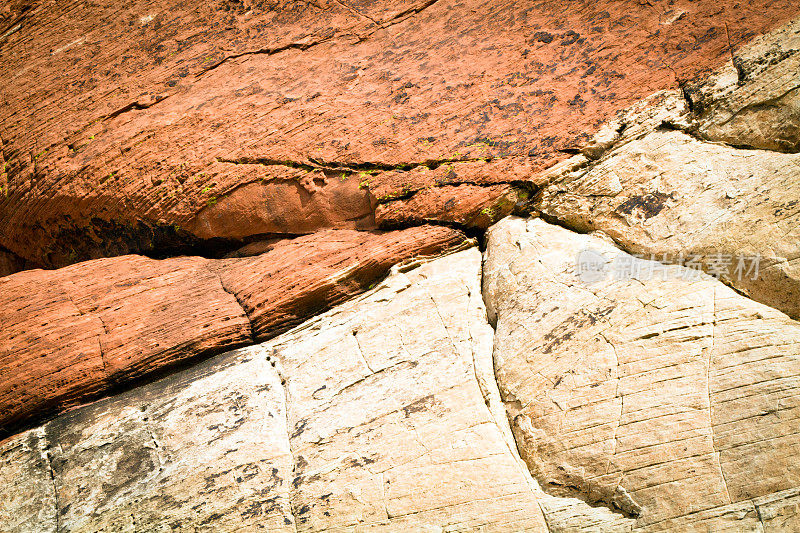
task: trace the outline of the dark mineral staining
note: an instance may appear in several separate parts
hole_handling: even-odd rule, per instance
[[[536,42],[539,42],[547,44],[551,43],[554,39],[554,36],[550,33],[543,31],[536,31],[533,35],[529,42],[532,44]]]
[[[542,337],[545,343],[542,349],[543,353],[550,353],[560,345],[573,337],[576,332],[587,326],[593,326],[602,318],[608,316],[614,309],[613,305],[608,307],[591,312],[583,310],[574,315],[569,317]]]
[[[408,405],[402,408],[406,418],[407,418],[412,414],[418,412],[424,411],[428,409],[434,405],[435,400],[433,395],[429,395],[415,401]]]
[[[576,42],[580,39],[580,34],[569,29],[564,35],[560,43],[563,46],[574,44]]]
[[[303,419],[296,423],[293,433],[291,434],[291,438],[293,439],[299,437],[303,432],[304,431],[307,424],[307,420]]]
[[[631,197],[616,208],[616,212],[621,214],[630,215],[635,211],[640,212],[646,220],[659,214],[663,209],[666,203],[672,196],[661,192],[655,192],[644,195]]]

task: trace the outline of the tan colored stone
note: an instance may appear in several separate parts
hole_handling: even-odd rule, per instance
[[[35,472],[52,478],[46,488],[26,491],[23,478],[3,490],[7,493],[53,502],[58,516],[43,516],[20,525],[3,521],[3,531],[89,531],[124,532],[185,530],[212,531],[294,531],[289,496],[292,473],[292,463],[285,426],[285,406],[280,377],[261,352],[247,349],[232,352],[222,359],[207,362],[160,382],[158,387],[148,386],[71,412],[38,429],[25,433],[25,438],[45,450]],[[28,468],[35,455],[14,458],[15,462]],[[12,504],[8,510],[23,511]],[[4,445],[4,453],[15,441]]]
[[[42,431],[38,430],[29,432],[0,446],[0,474],[5,479],[13,479],[13,490],[1,490],[3,498],[0,502],[0,523],[5,531],[35,531],[43,533],[56,533],[58,505],[54,489],[54,480],[50,473],[47,449],[41,438]]]
[[[794,21],[749,45],[735,56],[737,66],[746,65],[747,75],[738,80],[733,65],[721,69],[698,86],[687,89],[688,101],[678,92],[661,92],[623,111],[583,148],[584,153],[552,169],[541,178],[549,182],[534,202],[543,215],[578,231],[602,230],[627,251],[653,257],[664,262],[693,261],[712,273],[720,273],[726,282],[752,298],[800,319],[800,155],[790,140],[799,138],[798,106],[790,101],[797,87],[798,59],[795,43],[800,42],[800,22]],[[770,138],[782,146],[764,144]]]
[[[800,317],[800,272],[797,261],[800,256],[800,154],[783,154],[765,151],[742,150],[700,141],[680,131],[654,131],[641,138],[627,142],[596,163],[561,177],[541,193],[538,205],[542,212],[579,231],[602,230],[628,251],[654,255],[656,259],[673,263],[696,255],[707,270],[718,269],[730,284],[758,301],[777,308],[795,317]],[[750,269],[756,255],[759,263],[758,272]],[[744,270],[737,270],[740,258],[744,260]]]
[[[800,20],[796,19],[774,31],[757,39],[736,53],[732,60],[708,79],[687,88],[687,95],[691,100],[698,119],[696,131],[704,139],[723,142],[737,146],[796,153],[800,150],[800,80],[797,75],[800,70]]]
[[[800,437],[795,430],[800,413],[797,390],[800,385],[800,324],[781,313],[740,295],[708,275],[680,267],[640,259],[637,278],[614,280],[614,271],[623,274],[633,257],[619,250],[607,239],[575,233],[539,220],[509,218],[490,228],[484,267],[484,295],[496,327],[494,360],[500,391],[510,416],[520,453],[545,490],[559,495],[579,495],[637,517],[636,529],[677,528],[681,530],[724,527],[735,515],[739,530],[758,527],[758,517],[750,500],[765,497],[778,509],[794,505],[780,493],[800,486],[797,457],[800,452]],[[575,262],[587,249],[604,256],[608,270],[604,279],[588,284],[581,280]]]

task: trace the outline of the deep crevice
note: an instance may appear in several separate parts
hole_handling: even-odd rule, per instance
[[[45,268],[40,264],[21,257],[12,251],[0,245],[0,256],[5,256],[3,261],[4,265],[4,268],[0,268],[0,277],[9,275],[28,270],[40,268]]]
[[[120,115],[130,111],[141,110],[145,110],[169,98],[173,94],[167,94],[156,98],[153,102],[146,104],[139,103],[138,101],[133,102],[108,114],[102,116],[96,120],[101,121],[110,120]]]
[[[434,159],[417,162],[409,162],[392,164],[372,162],[351,163],[323,160],[309,157],[307,162],[257,157],[241,157],[239,158],[217,158],[217,162],[233,164],[248,164],[270,166],[284,166],[309,171],[318,171],[323,170],[343,172],[347,174],[374,171],[407,171],[422,167],[434,170],[442,165],[448,164],[483,161],[488,162],[498,158],[488,157],[470,158]]]
[[[410,224],[400,223],[387,223],[381,226],[380,231],[395,231],[428,225],[445,227],[461,231],[468,239],[476,239],[481,250],[485,249],[484,237],[485,235],[485,230],[477,227],[466,226],[460,223],[451,221],[445,221],[434,219],[421,219]]]
[[[257,243],[296,238],[315,232],[298,232],[256,233],[239,238],[219,237],[201,238],[175,224],[145,222],[140,220],[133,225],[94,217],[80,227],[65,227],[53,238],[57,245],[47,251],[43,264],[30,263],[29,268],[37,267],[55,269],[90,260],[132,254],[136,254],[158,260],[181,256],[197,256],[213,259],[256,255],[266,250],[248,252],[246,248]],[[274,164],[309,170],[319,170],[327,174],[339,172],[350,174],[360,171],[379,172],[389,169],[400,171],[421,167],[434,169],[443,164],[472,161],[482,161],[486,159],[436,160],[398,165],[367,163],[346,167],[339,163],[323,163],[316,167],[300,162],[245,158],[241,160],[218,160],[225,163],[248,164]],[[533,211],[533,199],[542,187],[524,180],[508,180],[489,183],[456,179],[451,182],[438,182],[432,186],[436,189],[469,185],[478,187],[509,186],[517,190],[519,198],[512,208],[512,214],[526,216]],[[482,241],[483,229],[473,226],[471,221],[449,221],[421,216],[417,218],[395,223],[382,224],[372,231],[388,231],[428,225],[439,225],[459,230]],[[411,198],[424,189],[402,190],[375,200],[373,211],[377,206]],[[239,187],[235,187],[225,193],[224,197]],[[493,209],[492,205],[487,205],[485,209]],[[258,183],[253,181],[244,184]]]
[[[29,268],[57,269],[89,260],[135,254],[157,260],[183,256],[197,256],[209,259],[221,259],[254,256],[268,251],[274,241],[289,240],[311,235],[317,232],[299,233],[258,233],[239,238],[229,238],[217,237],[201,239],[186,231],[175,231],[173,226],[140,224],[132,227],[102,221],[102,225],[93,227],[90,232],[84,228],[65,231],[58,235],[58,242],[62,244],[64,251],[50,254],[46,265],[30,264]],[[460,230],[471,237],[479,236],[483,230],[458,223],[432,219],[371,229],[357,230],[378,233],[428,225],[438,225]],[[316,231],[321,231],[334,228],[324,227]]]
[[[140,221],[133,225],[102,219],[95,217],[86,226],[65,228],[55,236],[54,241],[58,243],[58,248],[47,253],[44,264],[34,266],[49,269],[56,269],[80,262],[96,259],[132,254],[136,254],[159,260],[173,257],[190,255],[214,259],[235,256],[240,249],[256,242],[298,238],[306,233],[259,233],[240,238],[215,237],[202,239],[176,225],[168,224],[154,224]]]
[[[38,437],[44,441],[44,448],[41,452],[52,487],[54,503],[55,533],[59,533],[61,529],[60,518],[61,511],[59,493],[53,466],[51,451],[52,448],[47,437],[46,433],[44,433]]]

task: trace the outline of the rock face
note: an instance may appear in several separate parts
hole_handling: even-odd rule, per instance
[[[5,531],[145,531],[166,529],[213,531],[645,531],[668,530],[791,531],[800,525],[796,387],[800,381],[800,325],[781,313],[742,296],[710,276],[681,267],[639,261],[661,273],[650,279],[640,267],[638,279],[581,281],[575,257],[586,248],[613,264],[635,260],[602,237],[578,234],[536,219],[509,218],[490,228],[485,258],[474,247],[421,265],[399,268],[375,289],[265,343],[229,352],[167,378],[70,412],[0,444],[0,526]]]
[[[601,229],[627,250],[668,262],[693,259],[755,299],[780,309],[795,317],[800,317],[800,274],[796,260],[800,252],[800,155],[738,149],[700,141],[680,131],[654,131],[617,149],[589,168],[570,173],[545,189],[541,197],[541,211],[581,231]],[[751,271],[751,264],[758,255],[760,272]],[[736,270],[742,258],[747,263],[744,271]]]
[[[661,89],[677,88],[729,59],[731,50],[798,14],[795,1],[676,0],[668,5],[643,5],[640,1],[582,2],[566,8],[549,0],[516,4],[431,0],[394,2],[196,1],[168,7],[150,0],[125,3],[35,3],[20,0],[5,5],[0,30],[0,72],[4,81],[0,106],[0,245],[24,258],[51,267],[104,256],[146,252],[213,238],[250,236],[266,232],[301,234],[324,228],[374,227],[374,205],[430,188],[443,188],[402,204],[412,219],[451,219],[438,207],[463,198],[458,185],[514,183],[563,159],[620,108]],[[470,191],[470,213],[493,208],[499,197],[491,189]]]
[[[0,279],[0,371],[0,424],[5,432],[31,418],[39,418],[86,400],[163,368],[273,336],[367,288],[387,273],[392,265],[420,255],[431,255],[463,243],[465,237],[454,229],[429,226],[394,232],[370,234],[365,232],[332,230],[280,243],[267,253],[254,257],[213,260],[196,257],[184,257],[159,261],[132,255],[86,262],[55,271],[31,270]]]
[[[13,532],[204,531],[492,531],[501,532],[800,531],[800,152],[800,20],[738,46],[797,14],[797,2],[687,0],[509,4],[434,0],[393,2],[193,2],[170,6],[143,0],[123,4],[13,2],[0,5],[0,277],[0,467],[0,530]]]
[[[585,152],[551,171],[550,182],[538,196],[535,205],[543,214],[579,231],[601,230],[625,249],[671,263],[691,259],[754,299],[800,319],[800,271],[797,260],[800,255],[800,155],[796,149],[800,140],[800,105],[794,96],[800,86],[797,74],[800,64],[800,22],[796,21],[755,42],[736,58],[735,65],[721,70],[704,83],[688,91],[689,102],[677,93],[662,93],[620,114],[614,123],[589,143]],[[756,270],[751,268],[754,258],[758,258]],[[763,139],[773,139],[773,146]]]
[[[796,20],[750,43],[734,56],[732,61],[709,78],[687,89],[687,95],[698,116],[697,133],[707,140],[724,142],[735,146],[791,153],[800,152],[800,85],[797,78],[797,73],[800,66],[800,23]]]
[[[581,235],[539,220],[507,219],[490,229],[483,288],[491,319],[496,323],[494,360],[500,392],[507,408],[521,456],[544,489],[556,495],[580,497],[636,517],[636,530],[789,531],[800,527],[800,514],[796,513],[800,480],[797,458],[800,442],[796,429],[800,412],[800,324],[779,312],[740,295],[708,275],[681,267],[633,258],[603,238]],[[613,266],[594,279],[584,279],[578,266],[587,256]],[[780,526],[768,522],[778,513]]]
[[[164,529],[211,531],[520,531],[575,530],[582,523],[587,531],[618,530],[631,521],[602,508],[593,508],[576,499],[551,497],[539,490],[518,457],[492,373],[492,335],[480,294],[480,254],[474,247],[404,273],[398,270],[367,296],[348,303],[268,343],[227,353],[166,379],[63,415],[42,427],[17,436],[0,447],[3,505],[0,520],[3,531],[156,531]]]

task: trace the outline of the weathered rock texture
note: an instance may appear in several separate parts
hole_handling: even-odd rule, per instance
[[[770,33],[757,39],[732,56],[732,61],[709,78],[687,88],[687,96],[697,117],[697,133],[706,140],[719,141],[741,147],[796,153],[800,150],[800,81],[797,74],[800,69],[800,23],[796,20]]]
[[[794,96],[800,88],[800,22],[796,21],[751,45],[730,66],[688,92],[688,102],[677,92],[663,92],[622,113],[575,157],[550,171],[550,183],[536,199],[536,206],[542,213],[578,231],[602,230],[628,251],[647,254],[666,262],[697,256],[705,268],[754,299],[800,319],[800,154],[796,151],[800,138],[800,104]],[[759,273],[738,271],[740,257],[752,258],[759,256]]]
[[[641,261],[667,275],[629,280],[607,279],[587,286],[576,277],[576,255],[587,247],[611,260],[632,259],[606,239],[577,233],[537,220],[509,218],[490,229],[481,287],[481,256],[475,247],[417,266],[398,268],[373,290],[266,343],[222,354],[178,374],[62,415],[43,426],[8,439],[0,447],[0,527],[5,531],[158,531],[167,529],[213,531],[644,531],[667,530],[791,531],[800,524],[796,387],[800,381],[800,325],[779,312],[742,296],[710,276],[681,267]]]
[[[196,257],[182,257],[159,261],[137,256],[127,256],[90,261],[53,271],[31,270],[0,279],[0,426],[5,432],[30,418],[39,418],[89,399],[165,367],[272,336],[368,288],[387,273],[392,265],[420,255],[430,255],[463,244],[464,236],[458,231],[443,227],[425,226],[396,232],[380,233],[330,230],[276,244],[269,252],[254,257],[213,260]]]
[[[727,60],[732,49],[796,15],[799,6],[792,0],[714,0],[643,3],[638,1],[561,3],[544,0],[524,3],[435,0],[392,2],[197,1],[169,6],[147,0],[108,4],[22,1],[5,3],[0,31],[2,171],[0,178],[0,244],[21,257],[54,267],[85,259],[155,250],[215,237],[238,237],[269,232],[300,234],[323,228],[374,228],[374,205],[430,188],[447,187],[401,204],[412,220],[451,219],[441,206],[469,195],[463,221],[487,224],[473,214],[503,201],[497,189],[462,189],[459,185],[513,183],[564,158],[619,109],[659,89],[676,88]],[[727,127],[715,128],[708,124],[709,135],[727,136]]]
[[[518,457],[492,373],[492,337],[480,291],[480,254],[474,247],[404,273],[398,271],[367,296],[348,303],[268,343],[227,353],[180,374],[64,415],[42,427],[17,436],[1,445],[0,526],[5,531],[262,531],[538,531],[621,530],[631,521],[614,512],[589,506],[577,499],[547,496],[537,486]]]
[[[53,271],[31,270],[0,278],[0,429],[6,435],[40,419],[189,362],[281,334],[270,342],[227,353],[148,385],[71,411],[0,444],[0,529],[11,531],[657,531],[792,531],[800,529],[799,410],[800,308],[800,101],[800,22],[791,22],[737,51],[740,44],[797,14],[796,2],[671,1],[497,4],[440,0],[395,3],[295,2],[68,4],[59,1],[35,4],[17,0],[0,6],[0,165],[0,275],[39,264],[53,268],[83,259],[147,251],[156,256],[193,247],[225,248],[227,258],[177,257],[160,261],[135,255],[89,261]],[[474,248],[419,265],[413,258],[452,250],[466,242],[459,228],[484,229],[509,213],[535,210],[542,219],[507,218],[490,228],[480,287],[480,253]],[[580,281],[576,264],[587,246],[634,278]],[[737,258],[759,259],[758,271],[738,272]],[[392,275],[366,296],[341,304],[373,285],[398,263]],[[688,258],[720,278],[672,264]],[[311,315],[339,307],[288,332]]]
[[[510,218],[490,229],[482,286],[491,318],[496,324],[494,360],[500,392],[508,410],[519,451],[542,487],[553,494],[580,497],[636,517],[636,530],[789,531],[800,527],[797,509],[800,486],[798,418],[800,414],[800,324],[779,312],[742,296],[705,273],[641,259],[634,279],[615,279],[610,271],[605,279],[589,284],[580,281],[575,260],[586,249],[604,255],[609,264],[627,264],[634,259],[603,238],[575,233],[539,220]]]

